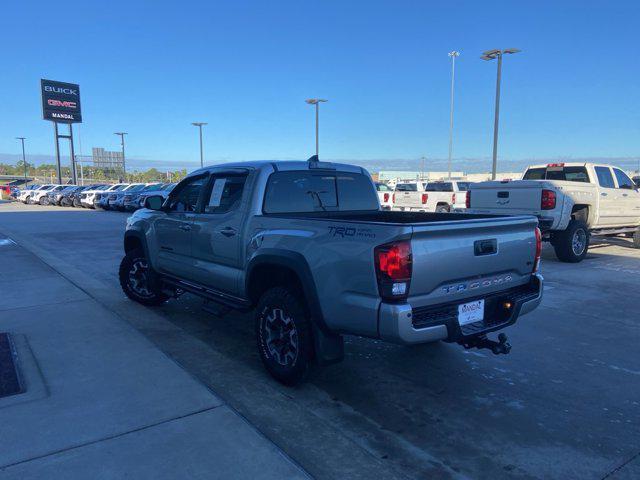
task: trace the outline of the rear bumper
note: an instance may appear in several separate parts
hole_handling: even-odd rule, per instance
[[[539,305],[542,299],[543,289],[543,277],[539,274],[534,274],[528,284],[492,294],[485,297],[485,319],[481,322],[471,324],[460,327],[457,320],[457,311],[459,303],[450,303],[413,309],[410,304],[381,304],[378,314],[378,325],[380,338],[396,343],[409,344],[426,343],[441,340],[454,342],[481,335],[504,328],[515,323],[519,316],[529,313]],[[503,309],[502,305],[505,300],[512,303],[512,308],[508,310]],[[465,299],[464,303],[475,300],[471,298]]]

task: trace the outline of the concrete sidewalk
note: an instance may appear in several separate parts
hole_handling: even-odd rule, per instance
[[[303,471],[241,417],[165,355],[114,311],[100,303],[29,252],[0,235],[0,262],[4,272],[0,280],[0,330],[12,334],[19,356],[19,367],[28,391],[16,396],[0,398],[0,478],[167,478],[308,478]]]

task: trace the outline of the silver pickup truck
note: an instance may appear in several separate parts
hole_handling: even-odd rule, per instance
[[[343,335],[350,334],[408,344],[438,341],[458,342],[467,348],[489,348],[495,353],[508,353],[510,347],[503,333],[496,342],[486,335],[514,323],[518,317],[536,308],[542,298],[542,278],[538,271],[541,238],[535,217],[381,211],[374,185],[368,173],[358,166],[312,161],[294,161],[233,163],[197,169],[176,186],[167,199],[149,195],[144,206],[128,219],[124,239],[125,255],[118,274],[126,296],[145,305],[158,305],[186,291],[206,299],[205,309],[223,314],[230,310],[255,311],[258,351],[267,370],[285,385],[302,381],[312,361],[322,365],[343,359]]]

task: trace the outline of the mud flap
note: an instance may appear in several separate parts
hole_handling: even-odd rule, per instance
[[[323,366],[338,363],[344,359],[344,342],[342,336],[323,332],[320,328],[317,327],[314,322],[313,327],[313,332],[315,355],[315,359],[319,366]]]

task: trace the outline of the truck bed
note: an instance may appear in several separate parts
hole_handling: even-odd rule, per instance
[[[334,211],[328,211],[324,212],[296,213],[270,214],[265,214],[265,216],[282,218],[319,219],[351,221],[356,222],[369,222],[402,225],[413,224],[421,224],[439,222],[445,222],[473,220],[507,218],[503,215],[452,213],[419,212],[393,211],[346,211],[342,212]]]

